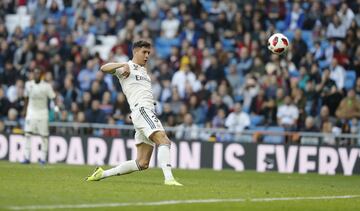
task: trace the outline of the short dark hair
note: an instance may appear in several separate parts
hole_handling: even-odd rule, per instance
[[[151,47],[151,43],[147,41],[143,40],[139,40],[139,41],[134,42],[132,48],[132,49],[146,47],[144,48],[149,48]]]

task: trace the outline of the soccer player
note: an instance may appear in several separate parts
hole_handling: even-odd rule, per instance
[[[48,113],[48,99],[52,100],[56,97],[55,93],[50,84],[45,81],[41,80],[41,70],[38,68],[34,68],[34,80],[28,81],[25,84],[25,90],[24,94],[25,98],[25,109],[26,113],[24,130],[26,139],[25,148],[25,159],[22,163],[26,164],[30,164],[31,139],[31,135],[37,135],[41,136],[42,140],[41,153],[41,157],[39,161],[41,164],[45,164],[47,159],[48,143],[49,129],[48,124],[49,118]],[[54,111],[58,111],[58,107],[56,105]]]
[[[88,181],[97,181],[112,176],[128,174],[133,172],[147,169],[150,161],[154,146],[158,146],[157,158],[164,175],[165,180],[164,185],[183,186],[173,178],[170,162],[170,141],[166,134],[162,125],[155,113],[155,103],[153,97],[150,78],[145,67],[148,60],[151,49],[151,43],[141,40],[133,43],[133,59],[127,62],[121,63],[107,63],[100,68],[102,72],[112,74],[118,78],[131,109],[131,118],[136,132],[135,136],[137,151],[137,156],[136,160],[126,161],[118,166],[104,171],[101,167],[96,168],[94,173],[85,179]]]

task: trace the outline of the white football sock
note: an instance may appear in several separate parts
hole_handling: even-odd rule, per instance
[[[41,161],[47,161],[48,144],[48,137],[42,137],[42,141],[41,152]]]
[[[157,154],[158,162],[163,171],[164,176],[165,180],[170,180],[174,179],[172,174],[170,160],[170,145],[164,144],[160,144],[158,147],[158,152]]]
[[[135,171],[139,171],[140,170],[136,161],[137,160],[129,160],[115,167],[104,171],[102,177],[103,178],[118,175],[122,175],[131,173]]]
[[[26,137],[25,144],[25,160],[29,160],[30,162],[30,158],[31,142],[31,138],[30,134],[25,134],[25,139]]]

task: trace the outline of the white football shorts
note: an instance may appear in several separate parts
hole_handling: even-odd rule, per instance
[[[49,126],[48,119],[27,119],[26,118],[24,127],[25,133],[26,133],[35,134],[33,135],[48,136],[49,134]]]
[[[155,143],[149,139],[150,135],[157,131],[164,131],[164,129],[160,121],[153,110],[144,107],[140,107],[140,108],[133,111],[132,110],[131,117],[136,132],[135,133],[135,137],[136,145],[143,143],[153,146],[155,146]]]

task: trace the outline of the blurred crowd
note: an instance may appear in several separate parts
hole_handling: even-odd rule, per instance
[[[59,115],[51,110],[50,121],[103,123],[114,124],[131,124],[129,106],[116,78],[99,72],[99,67],[106,62],[122,62],[131,59],[131,42],[141,38],[151,40],[154,48],[147,68],[151,74],[154,96],[157,101],[157,112],[164,126],[178,126],[175,136],[180,139],[197,139],[225,141],[234,138],[224,135],[198,133],[199,128],[226,128],[232,132],[261,127],[279,127],[287,131],[297,131],[358,134],[359,130],[360,106],[360,13],[360,0],[309,0],[305,1],[263,0],[252,1],[208,0],[40,0],[0,1],[0,119],[21,122],[24,118],[24,83],[33,78],[32,71],[37,66],[43,70],[43,78],[52,84],[57,94],[56,102],[62,107]],[[267,49],[267,37],[276,32],[284,33],[290,39],[290,47],[286,55],[276,56]],[[19,8],[25,8],[26,14],[30,16],[30,23],[25,27],[16,26],[11,33],[6,26],[6,15],[18,13]],[[107,57],[95,50],[97,46],[105,46],[103,37],[116,37],[116,43],[108,47],[109,51]],[[109,136],[119,134],[109,132]]]

